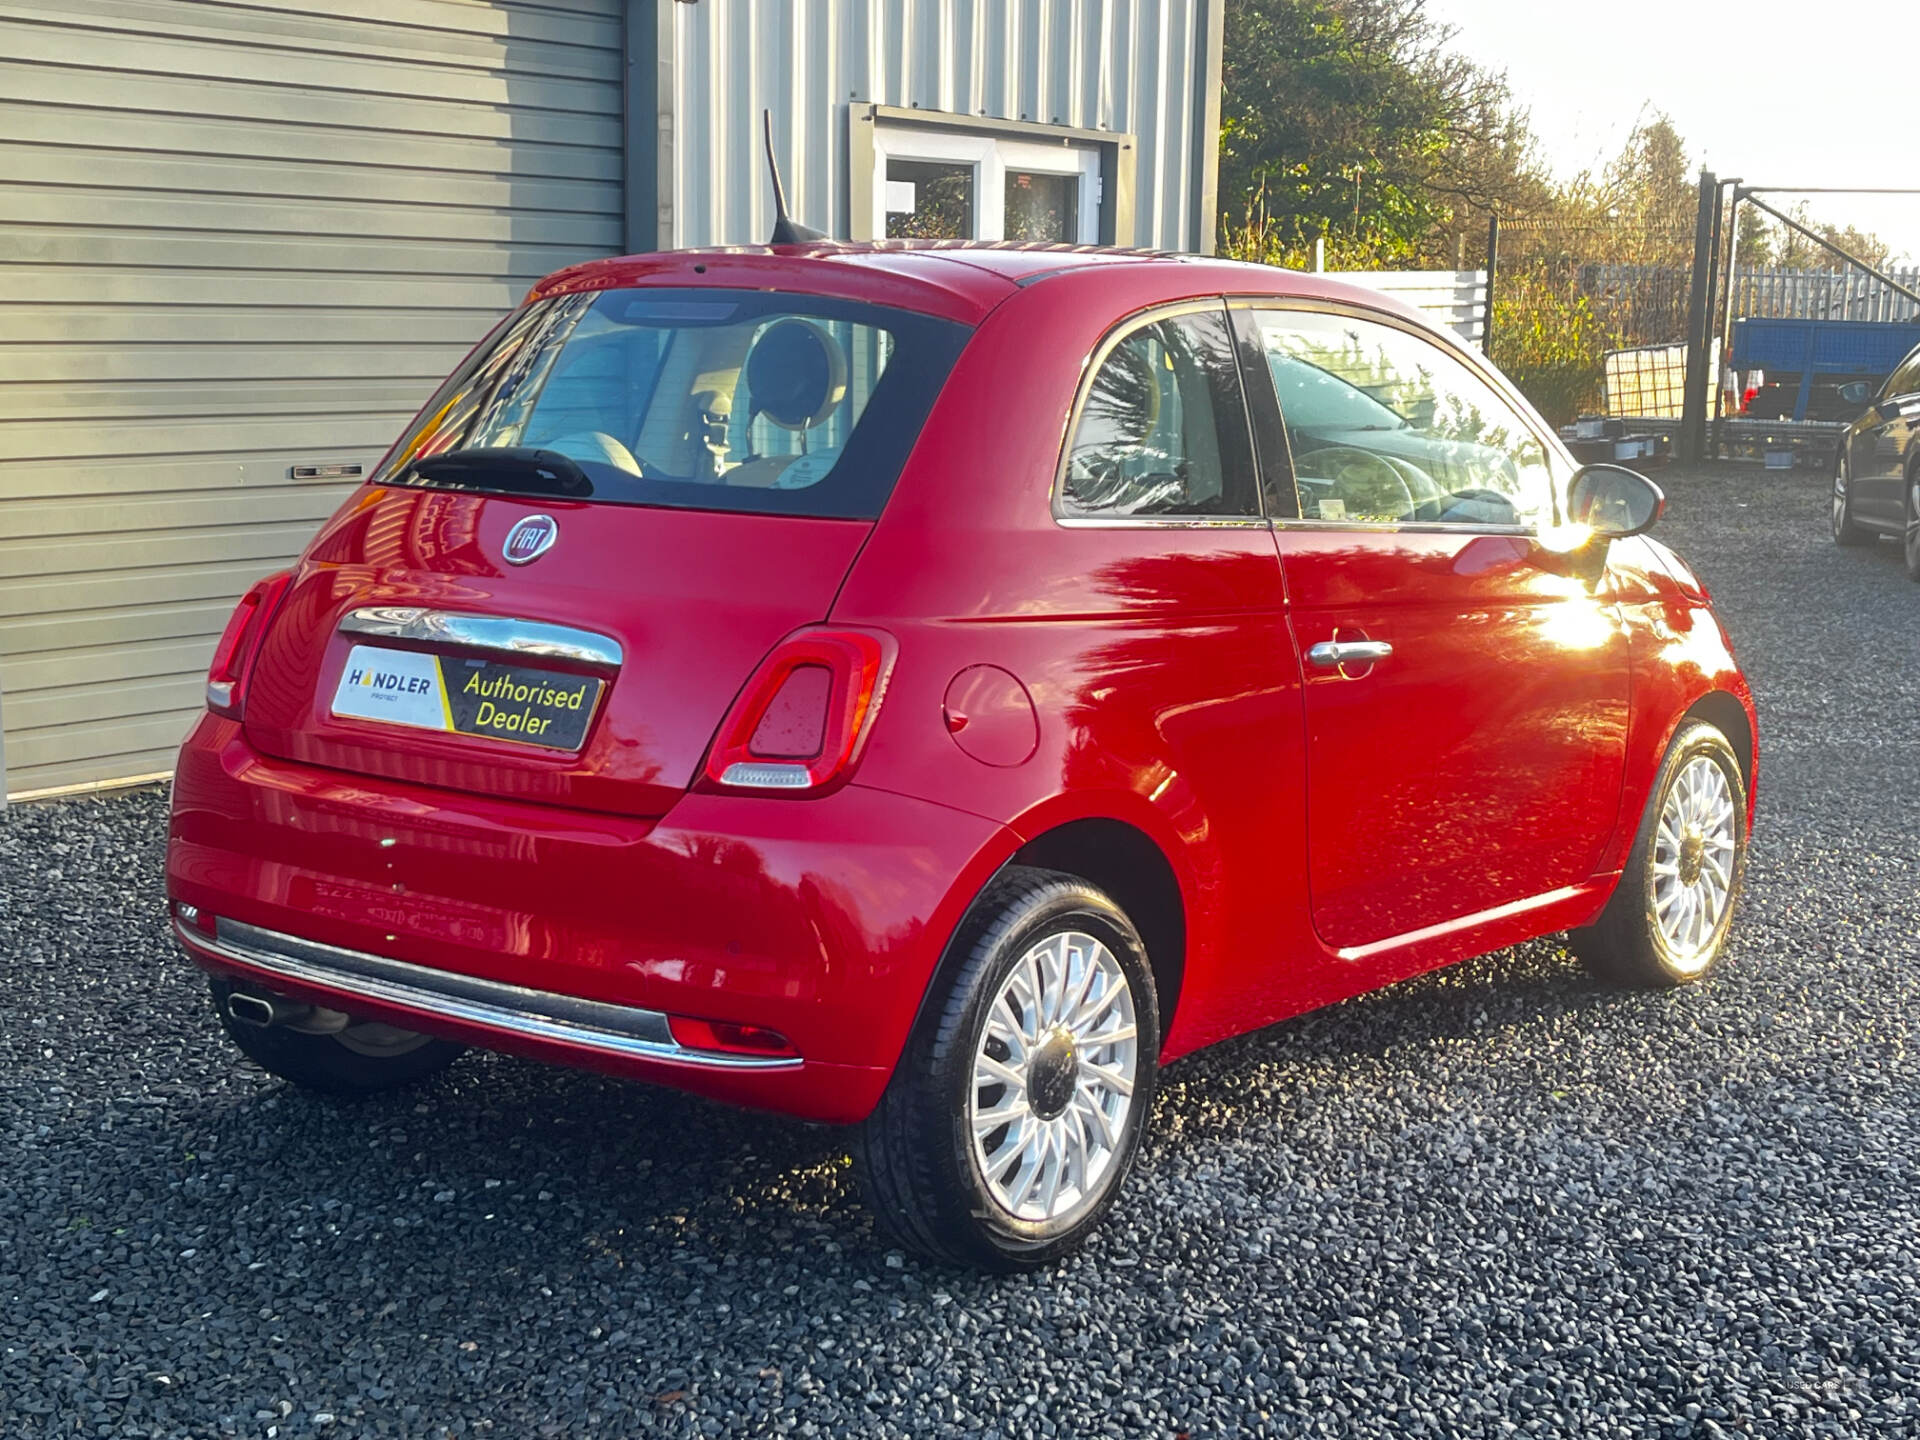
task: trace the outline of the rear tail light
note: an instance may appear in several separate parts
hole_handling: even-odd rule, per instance
[[[704,775],[708,784],[729,790],[818,793],[850,775],[881,703],[896,648],[892,637],[880,631],[818,628],[800,631],[783,641],[760,665],[731,708],[708,755]]]
[[[687,1049],[712,1053],[747,1056],[770,1059],[799,1058],[799,1051],[783,1034],[764,1027],[729,1022],[701,1020],[676,1015],[669,1017],[669,1028],[676,1043]]]
[[[280,572],[256,583],[240,600],[217,644],[210,666],[206,688],[207,707],[212,713],[239,720],[243,703],[242,684],[250,659],[267,624],[291,580],[290,572]]]

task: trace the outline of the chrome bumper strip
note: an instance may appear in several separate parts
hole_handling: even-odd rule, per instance
[[[187,927],[175,918],[175,934],[186,945],[267,974],[353,996],[534,1039],[563,1042],[610,1055],[668,1061],[707,1069],[764,1070],[798,1068],[800,1059],[726,1055],[688,1049],[674,1041],[665,1013],[582,999],[449,972],[291,936],[224,918],[216,919],[217,937]]]
[[[552,658],[610,667],[620,666],[624,654],[619,642],[609,637],[573,627],[509,617],[467,614],[404,606],[374,606],[352,610],[340,621],[341,632],[430,643],[446,647],[516,657]]]

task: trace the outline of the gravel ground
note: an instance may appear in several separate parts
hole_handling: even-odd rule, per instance
[[[298,1094],[243,1064],[218,1035],[195,973],[173,954],[161,927],[161,796],[13,809],[0,822],[0,1435],[1125,1435],[1306,1434],[1855,1435],[1920,1433],[1920,1114],[1915,1113],[1916,827],[1909,799],[1920,791],[1920,599],[1888,545],[1863,553],[1829,545],[1819,480],[1731,467],[1670,478],[1669,537],[1697,563],[1729,618],[1764,711],[1762,801],[1745,914],[1725,973],[1692,993],[1622,996],[1593,987],[1556,943],[1538,942],[1233,1042],[1170,1070],[1141,1170],[1108,1229],[1056,1273],[1005,1281],[936,1270],[879,1248],[834,1134],[591,1076],[477,1055],[420,1092],[344,1107]]]

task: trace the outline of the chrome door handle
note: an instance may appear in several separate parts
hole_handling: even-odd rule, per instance
[[[1352,663],[1373,663],[1389,658],[1393,653],[1393,646],[1388,642],[1369,640],[1357,641],[1324,641],[1311,646],[1307,654],[1308,661],[1319,668],[1333,668]]]

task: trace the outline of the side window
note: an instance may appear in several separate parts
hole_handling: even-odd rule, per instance
[[[1551,519],[1553,458],[1511,404],[1461,360],[1419,335],[1381,323],[1324,312],[1261,310],[1255,316],[1266,363],[1278,395],[1304,518],[1377,522],[1438,522],[1467,526],[1532,525]]]
[[[1203,312],[1153,321],[1129,332],[1107,353],[1090,383],[1069,448],[1061,498],[1064,515],[1098,517],[1257,516],[1259,512],[1244,403],[1225,312]]]

